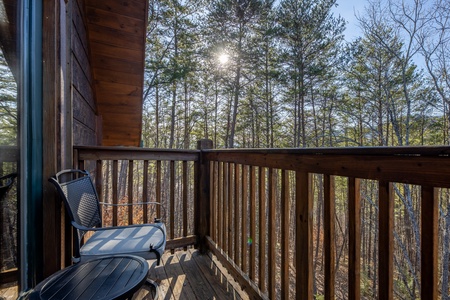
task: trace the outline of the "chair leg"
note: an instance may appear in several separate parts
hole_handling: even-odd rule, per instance
[[[159,298],[158,292],[159,288],[158,290],[158,284],[154,281],[148,278],[147,279],[145,284],[150,286],[150,287],[154,289],[155,293],[153,296],[153,299],[156,300]]]
[[[156,300],[159,299],[159,293],[158,284],[154,281],[148,278],[147,278],[142,287],[137,291],[135,293],[132,297],[129,298],[129,300],[133,300],[148,299]],[[147,292],[149,293],[148,297],[146,293]],[[145,287],[145,291],[143,291],[144,286]]]

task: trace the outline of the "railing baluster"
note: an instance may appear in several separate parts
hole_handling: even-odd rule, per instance
[[[360,236],[361,229],[360,206],[360,179],[354,178],[348,178],[348,207],[349,229],[349,250],[348,281],[349,286],[348,291],[348,299],[360,299],[360,263],[361,249],[360,245],[361,235]]]
[[[241,179],[240,174],[240,166],[239,164],[235,164],[234,177],[235,181],[234,188],[234,259],[236,264],[240,266],[239,245],[240,245],[239,240],[239,214],[239,207],[240,207],[239,203],[240,179]]]
[[[142,201],[145,203],[145,202],[149,202],[148,195],[148,168],[149,162],[148,160],[144,160],[143,165],[143,182],[142,197]],[[148,204],[147,204],[143,204],[143,223],[147,223],[149,222],[148,213]]]
[[[118,204],[118,162],[117,160],[113,160],[113,168],[112,173],[113,171],[112,181],[112,185],[113,189],[112,194],[112,202],[113,204]],[[117,226],[118,222],[118,207],[115,205],[112,207],[113,215],[113,226]]]
[[[438,299],[438,262],[439,222],[439,202],[437,189],[429,186],[422,186],[421,223],[422,228],[421,251],[421,299]]]
[[[281,217],[280,215],[281,221],[281,299],[286,300],[290,299],[289,294],[289,232],[289,226],[290,222],[289,219],[290,215],[289,210],[290,191],[289,180],[289,171],[285,170],[282,170],[281,189],[281,205],[280,209]]]
[[[223,162],[219,162],[217,168],[218,166],[218,243],[221,248],[224,249],[224,225],[225,219],[224,215],[225,211],[224,212],[225,207],[224,194],[225,193],[224,188],[224,176],[223,167],[224,163]]]
[[[312,178],[310,174],[303,172],[296,172],[296,219],[295,223],[296,229],[296,236],[295,240],[296,246],[296,255],[295,259],[296,275],[296,299],[313,299],[313,217],[312,213],[313,209]]]
[[[246,164],[242,166],[241,180],[242,184],[241,185],[241,197],[242,201],[241,222],[241,229],[242,233],[241,244],[241,269],[245,272],[247,272],[248,262],[247,258],[248,244],[247,220],[248,216],[248,174],[249,168]]]
[[[232,201],[233,195],[233,165],[232,163],[228,163],[228,208],[227,210],[228,214],[227,221],[228,219],[226,230],[227,228],[227,235],[228,247],[227,254],[233,259],[233,226],[233,199]]]
[[[95,180],[95,184],[97,193],[100,200],[101,201],[103,201],[103,189],[102,182],[103,184],[102,161],[100,160],[96,160]],[[104,211],[102,208],[102,220],[104,220],[105,214],[104,215]]]
[[[133,185],[134,169],[133,171],[134,165],[134,161],[130,159],[128,167],[128,204],[131,204],[127,207],[128,215],[128,223],[129,225],[133,224],[133,198]]]
[[[334,176],[326,175],[324,177],[324,240],[325,262],[325,284],[324,288],[325,292],[325,299],[330,300],[335,299],[335,276],[336,272],[335,267],[335,206],[335,181]]]
[[[229,196],[228,192],[229,190],[228,188],[229,184],[228,167],[228,163],[223,163],[223,181],[224,179],[223,188],[223,208],[222,212],[223,216],[223,245],[222,247],[226,252],[228,248],[228,224],[229,220],[228,219],[229,201]]]
[[[170,168],[170,209],[169,207],[170,213],[170,239],[174,240],[175,234],[175,161],[171,160],[169,170]],[[173,254],[175,249],[171,249],[171,253]]]
[[[258,243],[259,249],[259,286],[262,291],[265,292],[267,291],[265,283],[266,275],[266,264],[267,260],[266,255],[266,219],[266,208],[265,204],[266,192],[266,169],[260,166],[259,171],[259,245]]]
[[[250,221],[249,219],[250,225],[250,236],[248,240],[249,244],[250,244],[249,265],[250,270],[249,275],[250,279],[255,280],[256,278],[256,219],[256,167],[251,165],[250,170]]]
[[[275,290],[275,285],[276,263],[276,246],[277,242],[276,235],[276,187],[277,183],[276,178],[276,172],[273,168],[269,168],[268,177],[268,188],[269,192],[268,205],[268,259],[268,293],[270,299],[276,299]]]
[[[156,162],[156,185],[155,189],[156,195],[156,202],[161,203],[161,187],[162,179],[161,181],[162,176],[161,165],[161,161],[159,160],[157,161]],[[161,218],[161,211],[159,205],[157,205],[156,210],[157,214],[157,218]],[[167,214],[167,210],[165,213],[166,215],[163,217],[167,218],[168,217]]]
[[[210,220],[211,228],[210,230],[211,238],[216,241],[218,241],[216,231],[217,233],[217,216],[218,218],[217,211],[217,200],[218,202],[217,191],[218,184],[217,179],[218,178],[217,171],[217,162],[211,162],[210,173],[210,178],[212,179],[210,182],[211,185],[210,190],[211,209],[210,216]]]
[[[379,266],[378,270],[379,284],[379,299],[393,299],[393,261],[394,241],[393,237],[394,223],[394,208],[393,185],[389,182],[379,182],[379,232],[378,236],[379,240]]]
[[[183,229],[182,237],[186,237],[188,232],[187,231],[188,224],[187,223],[187,211],[188,191],[188,172],[187,161],[183,161],[182,166],[183,170],[182,171],[183,176],[182,180],[183,184],[182,188],[183,192],[182,199],[183,203],[182,204],[183,209],[182,209]],[[185,252],[187,249],[187,247],[184,247]]]

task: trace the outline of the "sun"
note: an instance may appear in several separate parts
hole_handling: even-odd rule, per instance
[[[220,64],[224,65],[225,63],[226,65],[229,60],[229,55],[225,53],[221,53],[223,54],[220,54],[218,59],[219,59]]]

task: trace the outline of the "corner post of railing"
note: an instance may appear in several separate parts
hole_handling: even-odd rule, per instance
[[[210,166],[209,161],[205,159],[204,150],[213,148],[213,142],[208,139],[202,139],[197,142],[197,149],[200,150],[196,179],[197,191],[195,206],[195,232],[199,249],[201,253],[205,253],[207,250],[207,241],[206,237],[210,234],[210,180]]]

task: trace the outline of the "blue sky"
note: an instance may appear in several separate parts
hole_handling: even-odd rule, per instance
[[[360,35],[360,30],[358,26],[358,22],[354,14],[361,14],[364,12],[364,8],[366,1],[356,0],[351,1],[349,0],[338,0],[337,2],[338,6],[334,10],[335,15],[341,15],[347,22],[347,28],[345,34],[347,42],[353,40]]]

